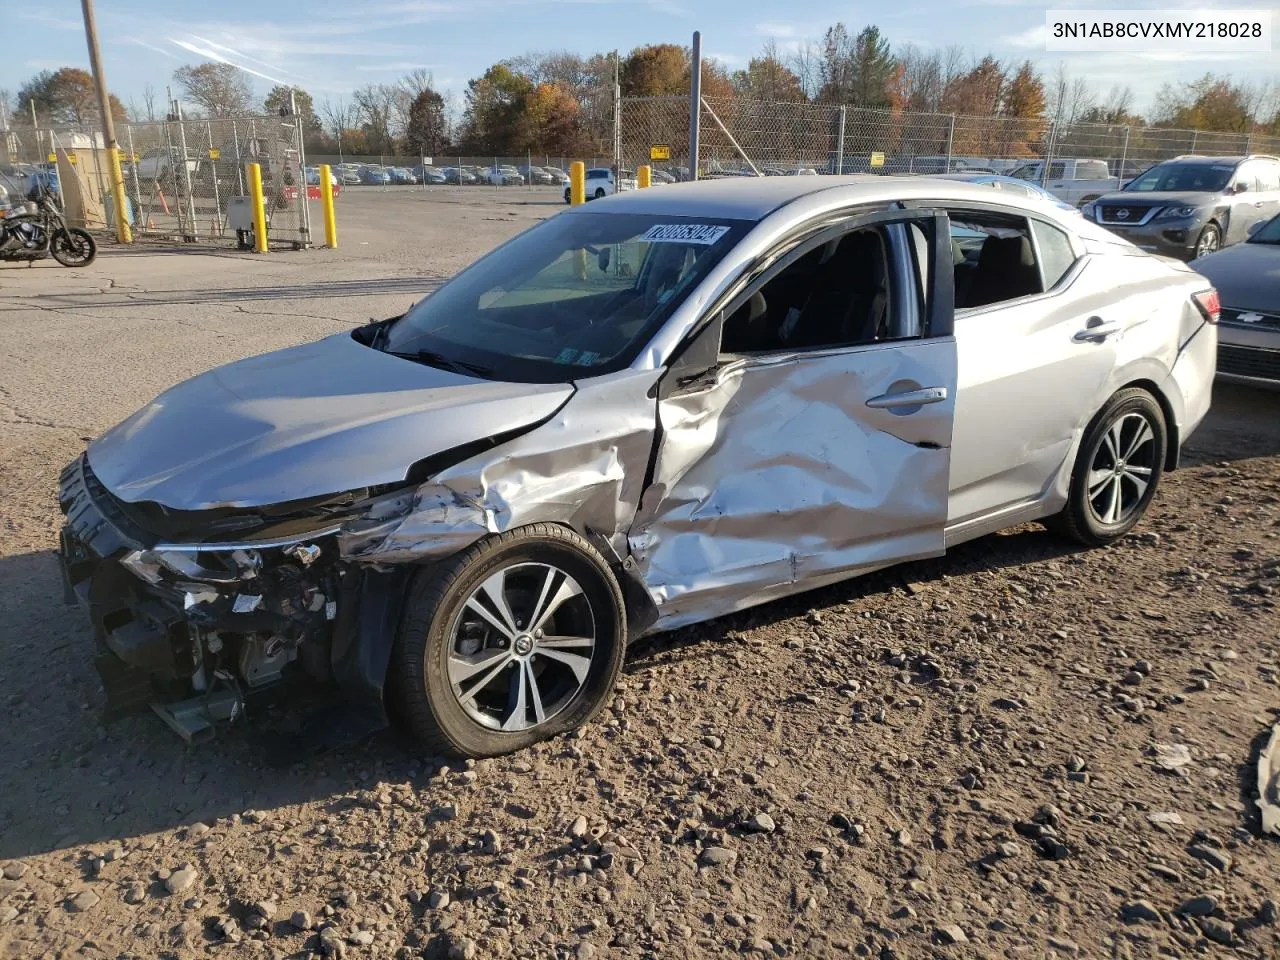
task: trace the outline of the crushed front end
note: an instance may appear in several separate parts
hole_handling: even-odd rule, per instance
[[[208,736],[220,722],[230,722],[297,668],[319,681],[332,680],[334,640],[340,634],[339,607],[356,605],[366,572],[340,561],[335,535],[354,502],[367,501],[370,491],[299,505],[268,515],[259,511],[219,510],[184,514],[149,504],[129,504],[114,496],[95,476],[86,454],[67,466],[60,479],[59,504],[66,517],[60,551],[68,602],[80,601],[89,611],[95,635],[95,664],[106,691],[108,719],[150,706],[188,742]]]

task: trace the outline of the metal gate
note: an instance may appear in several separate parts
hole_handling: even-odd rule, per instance
[[[310,246],[310,217],[300,119],[296,117],[253,116],[219,119],[187,119],[176,116],[166,121],[119,124],[117,136],[122,155],[122,169],[137,235],[194,242],[236,242],[236,232],[226,223],[229,200],[249,195],[248,163],[261,164],[269,243],[299,247]]]

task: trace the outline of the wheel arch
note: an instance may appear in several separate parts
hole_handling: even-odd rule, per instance
[[[1139,388],[1150,394],[1160,407],[1165,420],[1167,442],[1164,468],[1165,472],[1173,472],[1179,464],[1180,440],[1178,421],[1176,412],[1170,399],[1158,385],[1150,379],[1138,378],[1122,384],[1112,394],[1128,388]]]

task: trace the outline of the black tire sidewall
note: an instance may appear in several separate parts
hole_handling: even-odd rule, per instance
[[[1077,528],[1090,542],[1100,545],[1112,542],[1128,533],[1145,515],[1157,491],[1167,454],[1168,435],[1166,421],[1161,407],[1149,393],[1140,389],[1131,389],[1119,393],[1108,403],[1087,429],[1083,438],[1072,479],[1068,508],[1071,512]],[[1153,428],[1156,450],[1153,459],[1151,481],[1138,505],[1129,518],[1117,524],[1104,524],[1095,517],[1088,498],[1088,480],[1093,461],[1106,433],[1117,419],[1134,412],[1142,413]]]
[[[407,646],[421,658],[404,665],[411,669],[410,687],[422,687],[434,730],[421,731],[429,736],[439,732],[452,752],[468,756],[492,756],[512,752],[577,727],[591,720],[605,705],[619,673],[625,649],[625,621],[620,590],[606,564],[561,539],[532,536],[514,538],[455,568],[443,590],[423,591],[416,582],[405,621]],[[524,562],[541,562],[555,565],[573,577],[584,590],[595,618],[597,644],[587,679],[573,701],[555,717],[534,729],[507,733],[483,727],[468,716],[452,692],[446,667],[451,640],[450,627],[466,600],[482,581],[500,568]],[[425,628],[425,636],[413,637],[411,632]]]
[[[1217,243],[1212,251],[1207,252],[1215,252],[1222,249],[1222,234],[1220,228],[1213,222],[1207,224],[1198,235],[1193,253],[1193,256],[1199,256],[1202,240],[1208,234],[1212,233],[1217,235]]]
[[[73,267],[83,267],[91,263],[96,258],[96,244],[91,234],[77,228],[57,229],[50,239],[50,253],[56,261],[64,266]],[[58,255],[58,241],[64,237],[71,243],[80,242],[88,246],[88,254],[84,259],[68,262]]]

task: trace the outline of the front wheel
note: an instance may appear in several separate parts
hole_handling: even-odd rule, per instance
[[[605,561],[589,543],[568,528],[541,523],[484,540],[440,567],[425,569],[413,580],[388,677],[389,708],[408,732],[429,751],[467,757],[485,757],[511,752],[585,724],[603,708],[621,668],[626,636],[625,611],[619,586]]]
[[[66,267],[81,267],[89,265],[96,258],[96,243],[91,235],[82,229],[71,228],[57,230],[52,237],[50,252],[56,261]]]
[[[594,194],[594,198],[597,199],[603,198],[606,194],[604,188],[597,188]]]
[[[1116,393],[1092,422],[1083,437],[1073,471],[1067,503],[1062,513],[1051,519],[1049,525],[1059,532],[1088,546],[1102,546],[1121,538],[1142,518],[1155,495],[1166,458],[1167,428],[1162,410],[1151,394],[1141,388],[1127,388]]]
[[[1221,230],[1215,223],[1209,223],[1202,230],[1196,242],[1194,250],[1194,257],[1199,258],[1215,252],[1221,248]]]

